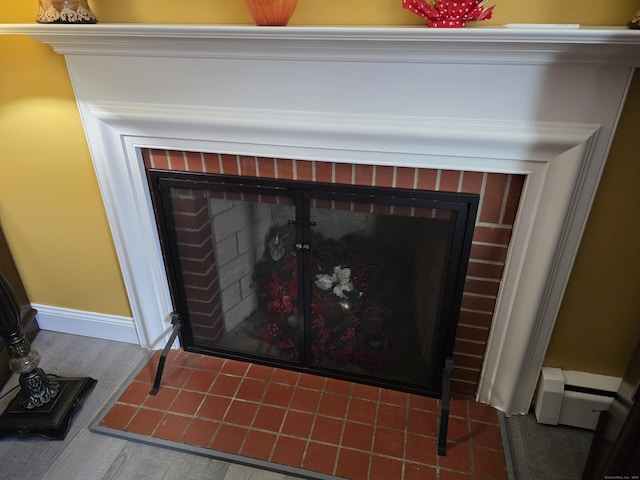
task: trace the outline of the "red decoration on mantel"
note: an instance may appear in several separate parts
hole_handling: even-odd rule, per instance
[[[489,19],[492,17],[493,6],[486,8],[484,6],[488,0],[436,0],[433,4],[426,0],[403,0],[403,8],[408,10],[424,18],[427,22],[427,26],[437,28],[460,28],[465,27],[467,21],[479,21]]]

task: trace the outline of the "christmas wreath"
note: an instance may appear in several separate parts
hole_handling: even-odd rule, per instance
[[[328,239],[316,233],[310,245],[311,274],[308,280],[312,282],[310,304],[311,352],[315,364],[343,367],[348,364],[357,365],[369,371],[374,371],[382,366],[392,345],[384,334],[389,311],[386,306],[397,300],[399,294],[393,277],[398,273],[388,256],[375,247],[370,237],[363,234],[350,234],[338,239]],[[288,359],[297,359],[298,318],[301,306],[299,302],[299,270],[293,235],[285,226],[270,229],[265,242],[265,254],[255,265],[253,278],[263,309],[267,314],[259,332],[260,338],[271,347],[276,347]]]

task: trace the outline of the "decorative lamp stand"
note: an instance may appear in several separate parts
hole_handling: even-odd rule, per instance
[[[98,19],[89,7],[87,0],[39,0],[39,6],[36,18],[37,23],[51,23],[74,24],[93,24],[98,23]]]
[[[628,23],[627,26],[632,29],[640,29],[640,9],[639,9]]]
[[[23,438],[36,435],[51,439],[63,440],[68,431],[73,414],[80,408],[83,398],[98,382],[90,377],[78,378],[49,377],[38,365],[40,361],[39,353],[31,347],[20,326],[21,308],[17,298],[4,276],[0,272],[0,335],[3,339],[10,357],[9,365],[13,372],[19,374],[20,391],[10,402],[0,419],[0,438],[11,435]]]

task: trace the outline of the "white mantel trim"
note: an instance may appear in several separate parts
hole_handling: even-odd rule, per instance
[[[112,102],[104,103],[96,102],[88,105],[92,115],[107,123],[113,128],[127,130],[133,117],[143,119],[146,125],[153,124],[157,136],[164,138],[183,138],[189,141],[199,137],[207,138],[214,130],[218,143],[242,143],[244,155],[265,155],[265,145],[277,147],[272,154],[294,158],[305,158],[311,160],[331,158],[330,151],[346,152],[350,163],[375,163],[375,156],[381,156],[380,164],[387,162],[390,154],[394,155],[394,165],[412,167],[435,168],[426,165],[424,155],[426,144],[430,155],[443,157],[460,156],[462,152],[473,152],[472,158],[516,159],[545,162],[583,142],[598,130],[598,125],[549,122],[508,122],[496,120],[474,120],[431,118],[391,115],[369,115],[316,112],[295,112],[279,110],[258,110],[235,108],[188,107],[176,105],[123,104]],[[471,161],[468,170],[488,171],[486,165],[473,165]],[[362,136],[366,136],[369,149],[362,150]],[[506,172],[504,163],[497,171]],[[232,149],[223,153],[239,153]],[[245,143],[250,136],[251,142]]]
[[[499,27],[483,27],[456,29],[430,29],[422,27],[330,27],[311,26],[265,27],[233,25],[165,25],[143,24],[54,25],[46,24],[0,24],[0,34],[23,34],[52,46],[56,52],[64,55],[197,56],[201,58],[229,58],[321,60],[407,62],[505,64],[548,64],[560,61],[568,63],[636,66],[640,60],[640,34],[623,27],[585,27],[577,29],[557,28],[526,29]]]
[[[562,236],[572,192],[565,187],[588,169],[592,143],[600,129],[592,125],[500,124],[498,128],[490,122],[450,121],[446,133],[446,152],[431,151],[430,140],[440,138],[439,131],[429,119],[412,133],[400,127],[407,122],[416,124],[416,118],[380,117],[359,117],[355,124],[351,115],[331,115],[332,122],[323,122],[325,115],[295,114],[290,112],[283,114],[287,119],[274,133],[273,112],[226,109],[223,117],[217,109],[110,104],[81,105],[89,137],[104,139],[92,144],[92,152],[111,224],[115,226],[114,237],[137,318],[147,318],[137,326],[141,336],[152,345],[166,341],[168,324],[166,319],[172,308],[149,194],[139,149],[156,148],[342,162],[526,174],[528,178],[515,231],[498,302],[502,307],[496,312],[489,348],[492,353],[485,362],[479,399],[507,411],[521,411],[528,407],[527,393],[522,394],[522,388],[534,389],[544,350],[528,350],[529,336],[539,321],[538,309],[549,289],[564,288],[570,271],[556,272],[556,277],[549,282],[549,273],[554,266],[556,243],[548,240]],[[390,155],[389,142],[378,139],[381,127],[394,144],[403,145],[402,149]],[[552,305],[544,334],[552,328],[559,302]],[[489,133],[490,148],[478,149],[475,140]],[[115,151],[124,146],[126,162],[113,164]],[[279,140],[279,135],[299,140],[295,146]],[[525,407],[513,407],[517,395],[523,395]],[[407,136],[413,136],[415,148],[411,152],[405,141]],[[312,133],[304,128],[309,121],[320,128]],[[577,246],[569,245],[568,256],[574,257]],[[350,146],[347,139],[355,133],[359,139]],[[366,152],[356,147],[364,142],[370,147]],[[506,385],[519,385],[515,390],[505,389]],[[539,152],[535,159],[528,155],[532,151]],[[508,152],[499,159],[495,152]],[[301,129],[312,136],[299,135]],[[551,198],[554,205],[544,205]],[[547,181],[550,174],[556,181]]]

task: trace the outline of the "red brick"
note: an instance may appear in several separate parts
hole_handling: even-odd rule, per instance
[[[380,187],[393,187],[394,175],[394,167],[386,166],[375,166],[375,186]]]
[[[257,162],[256,157],[252,156],[239,156],[240,171],[240,175],[244,176],[253,177],[257,176],[256,172],[257,168]]]
[[[316,181],[324,183],[331,183],[333,180],[333,164],[326,162],[315,162],[316,177]]]
[[[452,379],[454,378],[458,380],[462,380],[467,381],[473,383],[477,383],[480,375],[480,371],[476,370],[457,368],[454,367],[452,374]]]
[[[439,191],[448,192],[458,192],[458,189],[460,181],[461,171],[441,170],[440,174],[440,178]]]
[[[363,186],[372,186],[373,182],[373,175],[374,167],[371,165],[355,164],[355,180],[353,184]]]
[[[284,180],[294,180],[293,163],[292,159],[283,159],[279,158],[281,159],[276,159],[277,171],[277,178]]]
[[[486,342],[489,335],[489,329],[485,328],[468,327],[465,325],[458,325],[457,339],[465,340],[472,340],[476,342]]]
[[[483,245],[479,245],[474,243],[471,248],[470,257],[477,260],[481,260],[495,262],[505,262],[507,255],[507,248],[499,246]]]
[[[226,175],[239,175],[238,164],[238,156],[236,155],[221,154],[222,169],[222,173]]]
[[[481,193],[484,173],[480,172],[475,172],[465,171],[463,174],[463,179],[461,192],[468,193],[479,194]]]
[[[203,155],[204,159],[205,173],[220,174],[221,172],[220,158],[218,154],[210,153],[204,153]]]
[[[198,230],[200,229],[209,222],[208,208],[204,207],[197,211],[186,213],[174,212],[174,221],[176,229],[189,229]]]
[[[147,170],[153,168],[153,154],[158,150],[152,149],[147,149],[145,148],[141,150],[141,154],[143,162],[146,171]]]
[[[462,310],[459,317],[459,323],[479,327],[489,328],[491,325],[493,317],[493,313],[484,313],[474,312]]]
[[[185,155],[183,151],[178,151],[168,150],[167,153],[169,157],[169,169],[176,171],[186,171],[186,166]]]
[[[203,163],[203,159],[201,153],[197,152],[185,152],[186,160],[186,170],[190,172],[204,172]]]
[[[504,265],[500,264],[493,264],[477,262],[470,261],[467,271],[467,275],[470,276],[488,278],[492,279],[501,280],[504,268]]]
[[[477,388],[477,382],[469,382],[463,381],[453,378],[452,377],[451,384],[451,388],[452,392],[468,395],[475,395]]]
[[[396,188],[413,189],[415,184],[416,170],[415,168],[403,167],[396,167]]]
[[[258,157],[258,176],[265,178],[275,178],[275,159],[271,158],[263,157]]]
[[[502,222],[503,224],[514,225],[516,216],[520,201],[522,191],[524,186],[525,176],[523,175],[511,175],[511,179],[505,207],[504,216]]]
[[[475,296],[464,293],[462,301],[462,308],[481,311],[486,312],[493,312],[495,307],[496,298]]]
[[[454,365],[461,367],[478,370],[479,371],[481,370],[483,363],[483,358],[478,356],[459,354],[461,353],[454,353],[453,357]]]
[[[417,188],[421,190],[425,190],[432,191],[436,190],[437,170],[429,169],[418,169],[418,177]]]
[[[473,241],[478,242],[489,243],[499,245],[508,246],[511,238],[512,232],[511,228],[497,228],[480,226],[476,226],[474,230]]]
[[[336,163],[334,168],[335,176],[335,183],[340,184],[345,184],[349,185],[353,184],[353,168],[351,164],[345,163]]]
[[[498,294],[500,283],[495,281],[486,280],[480,279],[471,279],[467,278],[465,282],[464,292],[469,293],[474,293],[479,294],[496,296]]]
[[[207,257],[199,259],[191,259],[182,257],[180,258],[183,270],[188,272],[195,273],[203,273],[208,269],[210,264],[215,262],[215,260],[212,251]]]
[[[300,160],[296,160],[295,163],[296,172],[296,176],[295,180],[304,181],[310,182],[313,181],[313,162],[309,161]]]
[[[486,344],[477,342],[463,340],[458,338],[456,338],[454,346],[454,353],[458,353],[467,354],[471,355],[484,356],[486,348]]]
[[[504,174],[490,173],[487,176],[483,201],[479,218],[481,222],[490,223],[499,223],[502,207],[504,201],[506,185],[508,176]]]
[[[180,243],[188,244],[193,245],[201,245],[211,241],[211,230],[208,226],[204,225],[198,229],[180,230],[176,232],[177,238]]]

